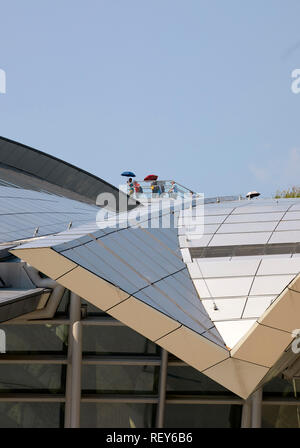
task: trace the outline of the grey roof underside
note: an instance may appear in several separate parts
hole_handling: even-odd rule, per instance
[[[49,294],[44,288],[36,288],[28,290],[14,290],[12,289],[0,288],[0,323],[20,316],[31,312],[36,310],[38,304],[41,298],[42,294],[46,293]]]

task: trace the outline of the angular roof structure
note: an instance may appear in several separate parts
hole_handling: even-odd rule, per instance
[[[289,348],[300,322],[300,203],[299,199],[266,200],[262,199],[219,201],[206,200],[203,208],[203,200],[194,196],[184,203],[175,200],[157,203],[149,210],[146,203],[136,204],[135,208],[127,213],[107,214],[89,200],[57,195],[52,191],[37,191],[37,188],[0,186],[0,202],[3,206],[0,218],[3,249],[44,274],[159,345],[243,398],[247,398],[273,372],[273,368]],[[76,195],[84,194],[75,185]]]

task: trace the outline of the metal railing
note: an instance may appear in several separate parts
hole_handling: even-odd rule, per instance
[[[172,186],[172,180],[160,180],[147,182],[138,180],[136,181],[141,187],[143,192],[136,192],[134,189],[133,197],[138,200],[142,202],[145,200],[150,200],[158,198],[162,199],[167,198],[177,199],[177,197],[183,197],[186,195],[196,194],[193,191],[174,181],[174,186]],[[127,194],[130,193],[128,185],[127,187]]]
[[[200,193],[197,193],[190,189],[175,181],[174,182],[174,186],[172,186],[172,180],[160,180],[147,182],[143,181],[135,180],[142,189],[142,192],[136,192],[134,188],[132,196],[140,202],[147,201],[154,199],[166,199],[168,198],[175,199],[192,195],[193,197],[197,197]],[[204,204],[217,203],[231,201],[235,201],[245,199],[242,195],[233,195],[231,196],[219,196],[207,198],[204,198]],[[122,187],[122,191],[128,194],[130,194],[129,186],[125,184]]]

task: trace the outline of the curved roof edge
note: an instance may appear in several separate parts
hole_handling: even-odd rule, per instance
[[[18,187],[37,190],[65,196],[71,199],[79,200],[91,204],[96,204],[96,198],[101,193],[111,193],[115,196],[118,208],[119,206],[119,195],[124,195],[119,189],[100,178],[86,171],[58,158],[23,144],[4,137],[0,136],[0,179],[13,185]],[[137,201],[134,205],[128,206],[129,209],[137,206]],[[130,201],[132,205],[132,199]]]

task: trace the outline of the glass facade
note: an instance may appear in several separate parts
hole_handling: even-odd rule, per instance
[[[168,355],[168,364],[165,373],[166,394],[161,392],[160,383],[164,379],[161,348],[124,325],[91,307],[82,321],[82,350],[80,424],[82,428],[156,428],[159,407],[164,405],[164,426],[170,428],[241,428],[244,401],[239,397],[172,355]],[[64,298],[64,304],[52,320],[42,321],[2,323],[0,328],[6,332],[7,352],[0,355],[0,428],[62,428],[66,426],[65,419],[67,401],[68,329],[69,323],[67,293]],[[300,428],[299,409],[297,399],[300,383],[276,377],[264,386],[261,408],[262,414],[262,428]]]

